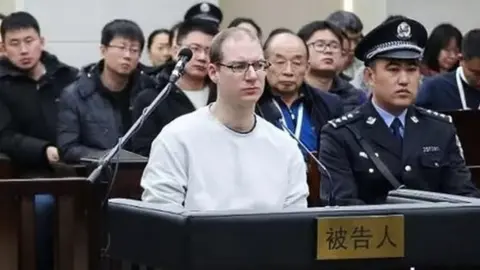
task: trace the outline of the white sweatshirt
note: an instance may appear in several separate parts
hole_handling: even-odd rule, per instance
[[[255,128],[251,132],[244,134],[235,132],[226,127],[213,116],[208,106],[191,113],[180,117],[165,126],[153,142],[149,160],[140,182],[144,190],[142,200],[190,210],[208,211],[213,210],[261,210],[270,209],[275,210],[294,207],[307,208],[308,187],[306,177],[306,165],[296,142],[285,133],[257,115]]]

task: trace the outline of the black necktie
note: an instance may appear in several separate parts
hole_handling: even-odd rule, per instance
[[[395,118],[393,122],[391,123],[390,127],[395,138],[397,138],[401,143],[403,139],[401,132],[401,129],[403,126],[399,118]]]

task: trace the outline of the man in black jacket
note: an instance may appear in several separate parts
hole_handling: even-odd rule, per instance
[[[279,125],[278,119],[271,118],[274,115],[267,110],[278,109],[283,117],[279,120],[308,148],[309,152],[318,152],[319,147],[318,145],[320,130],[328,121],[342,115],[343,111],[342,105],[340,99],[335,95],[315,90],[304,82],[304,77],[308,67],[308,52],[307,45],[299,37],[289,30],[285,29],[277,29],[272,32],[265,42],[264,49],[265,57],[271,64],[267,71],[266,79],[268,84],[257,106],[257,113],[278,127]],[[271,102],[274,106],[268,105]],[[301,149],[305,156],[304,149]]]
[[[150,151],[151,143],[163,128],[167,124],[179,116],[192,112],[199,108],[204,106],[215,100],[217,94],[210,85],[207,73],[207,68],[209,61],[209,51],[213,37],[219,32],[217,26],[207,21],[201,20],[191,20],[183,22],[180,26],[178,31],[177,42],[173,47],[176,52],[186,47],[192,50],[193,56],[186,66],[184,75],[178,81],[172,90],[165,99],[155,110],[145,122],[132,141],[134,152],[148,157]],[[133,112],[135,120],[141,115],[144,108],[151,104],[154,99],[159,93],[163,87],[167,85],[169,76],[176,64],[172,62],[165,65],[163,69],[157,76],[158,85],[157,89],[151,89],[144,91],[138,95],[134,103]]]
[[[11,157],[15,163],[37,168],[47,169],[49,163],[59,161],[58,151],[56,147],[56,137],[57,103],[62,89],[72,82],[77,76],[77,70],[58,61],[56,57],[43,50],[43,37],[41,37],[38,23],[30,14],[23,12],[10,14],[3,22],[0,29],[6,57],[0,60],[0,109],[2,113],[0,117],[0,151]]]
[[[22,171],[24,177],[31,176],[31,170],[35,170],[36,176],[49,176],[42,173],[49,173],[50,164],[59,161],[55,132],[57,116],[57,102],[62,89],[73,81],[77,75],[77,70],[60,62],[56,57],[44,51],[44,40],[41,36],[38,23],[33,16],[25,12],[15,12],[6,17],[2,22],[0,29],[5,57],[0,60],[0,152],[6,153],[16,165],[22,165]],[[37,256],[38,269],[53,269],[53,244],[52,239],[54,198],[47,194],[40,194],[35,196]]]
[[[77,162],[83,157],[114,147],[118,140],[132,126],[132,105],[134,97],[145,88],[154,88],[154,81],[142,72],[138,64],[144,44],[143,32],[137,24],[131,21],[119,19],[106,24],[102,31],[101,42],[101,51],[103,58],[100,62],[85,67],[79,79],[65,90],[60,99],[58,122],[58,143],[63,159],[68,162]],[[126,144],[125,150],[131,150],[130,143]]]

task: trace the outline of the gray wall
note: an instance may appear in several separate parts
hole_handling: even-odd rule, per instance
[[[413,18],[422,22],[429,31],[433,29],[438,24],[444,22],[449,22],[457,26],[463,33],[471,29],[480,27],[480,18],[479,14],[480,8],[480,1],[476,0],[400,0],[388,0],[387,9],[387,14],[402,14]]]
[[[61,60],[72,65],[79,67],[99,59],[100,55],[99,44],[101,29],[107,22],[116,18],[124,18],[136,21],[143,30],[146,38],[152,30],[159,28],[167,28],[182,19],[185,12],[192,4],[199,2],[195,0],[140,0],[136,1],[130,0],[84,0],[80,1],[68,0],[0,0],[0,12],[9,12],[13,10],[25,10],[31,13],[38,19],[48,50],[58,55]],[[143,61],[147,63],[147,58],[144,52]],[[212,4],[218,2],[215,0],[211,0]]]
[[[315,20],[323,20],[330,12],[343,8],[343,0],[252,0],[220,0],[219,3],[224,15],[224,21],[223,26],[227,26],[230,21],[236,17],[249,17],[255,20],[261,26],[265,37],[273,29],[279,27],[287,27],[296,32],[300,27],[309,22]]]
[[[399,14],[411,17],[416,19],[423,23],[429,31],[436,25],[442,22],[450,22],[457,26],[464,32],[476,27],[480,27],[480,16],[477,14],[480,9],[480,1],[476,0],[353,0],[353,11],[357,13],[364,23],[366,32],[370,30],[384,20],[388,15],[395,14]],[[322,20],[332,11],[343,8],[344,0],[338,0],[245,0],[241,1],[231,0],[219,0],[219,3],[225,15],[225,26],[233,17],[242,16],[250,17],[257,21],[267,34],[272,28],[281,26],[287,27],[295,31],[302,25],[312,20]]]
[[[14,10],[26,10],[35,15],[38,19],[47,42],[47,48],[66,62],[76,66],[81,66],[99,59],[99,48],[100,30],[105,23],[115,18],[127,18],[138,22],[147,36],[154,28],[169,27],[174,23],[181,19],[187,8],[201,0],[81,0],[0,0],[0,12],[8,13]],[[480,27],[478,12],[480,8],[480,1],[474,0],[353,0],[353,11],[357,13],[364,23],[367,32],[383,20],[390,14],[400,14],[412,17],[420,21],[430,30],[440,22],[450,22],[456,25],[464,32],[472,28]],[[266,34],[276,27],[287,27],[295,31],[304,24],[310,21],[323,19],[332,11],[343,8],[344,0],[339,0],[210,0],[210,2],[219,4],[224,13],[224,26],[237,16],[251,17],[258,22]],[[143,61],[148,62],[144,54]]]

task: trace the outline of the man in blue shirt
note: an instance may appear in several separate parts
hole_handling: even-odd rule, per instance
[[[267,111],[272,108],[280,111],[282,116],[280,120],[295,136],[299,140],[307,147],[309,152],[318,152],[318,141],[321,128],[330,120],[340,116],[344,113],[340,99],[335,95],[318,91],[307,85],[304,81],[305,74],[308,68],[308,50],[306,44],[295,34],[289,30],[285,29],[278,29],[273,31],[267,39],[264,48],[265,56],[271,65],[267,71],[266,82],[267,80],[266,88],[257,108],[257,112],[269,121],[283,129],[283,127],[278,125],[278,119],[272,119]],[[273,106],[265,106],[269,103],[273,103]],[[301,148],[305,156],[308,154]]]
[[[427,32],[421,24],[408,18],[401,18],[383,23],[369,33],[357,46],[355,53],[366,65],[365,78],[372,92],[372,98],[368,103],[338,119],[330,121],[322,130],[319,156],[321,161],[330,172],[331,178],[322,173],[321,190],[321,200],[341,205],[362,204],[375,204],[384,203],[389,191],[403,185],[407,188],[469,196],[479,196],[479,192],[473,185],[470,172],[466,167],[456,133],[450,117],[439,113],[425,110],[413,105],[420,79],[419,60],[427,38]]]

